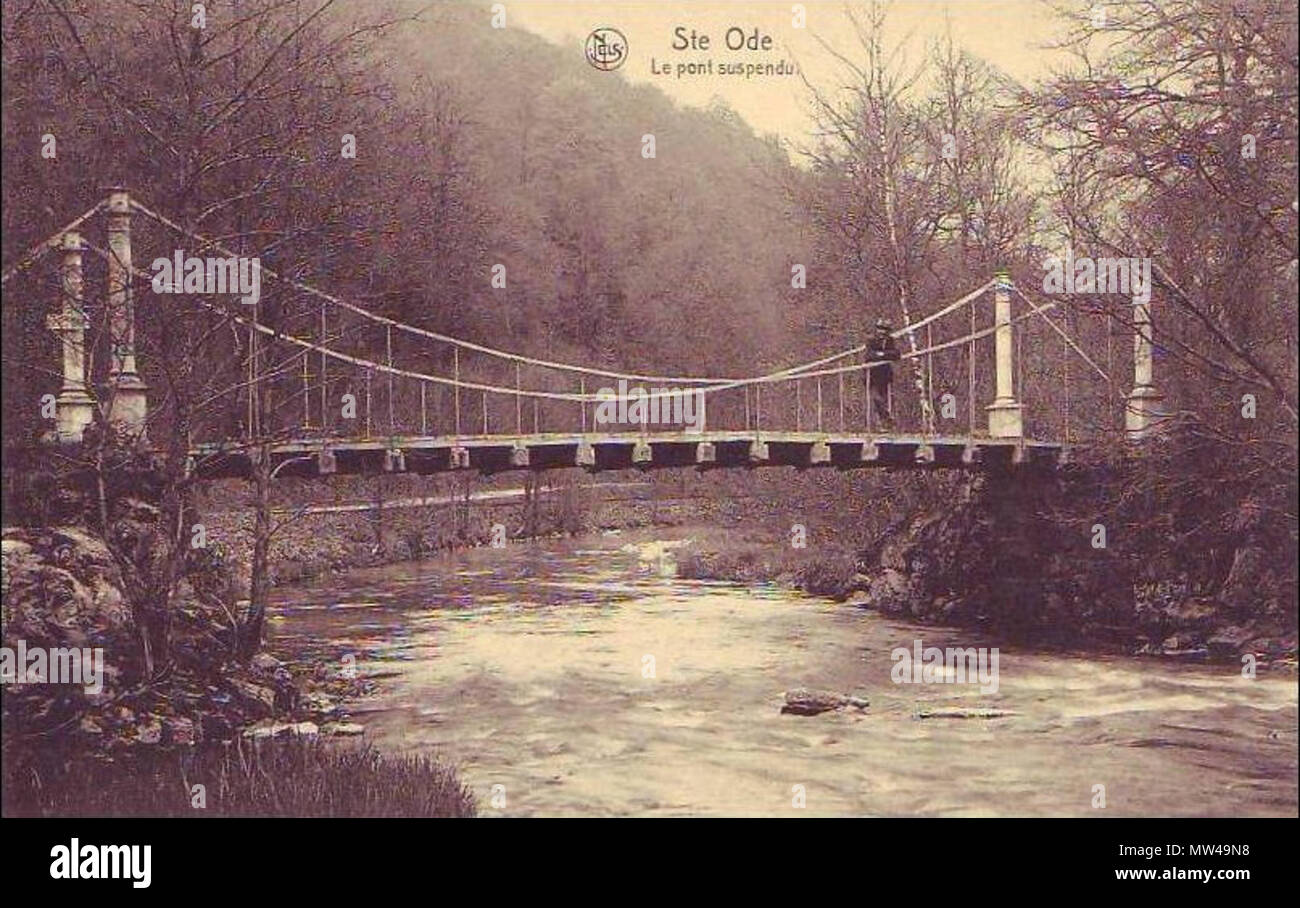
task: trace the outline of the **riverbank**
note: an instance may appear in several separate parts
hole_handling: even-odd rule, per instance
[[[446,480],[387,476],[378,481],[345,477],[325,490],[303,483],[277,490],[281,504],[274,517],[280,525],[271,540],[269,585],[273,587],[363,568],[412,561],[460,549],[514,543],[533,538],[554,538],[614,528],[677,524],[698,516],[693,502],[661,502],[653,494],[653,483],[622,477],[596,485],[584,486],[570,481],[542,487],[532,501],[516,476],[498,480]],[[241,597],[246,597],[253,545],[254,514],[241,500],[246,494],[242,483],[228,483],[206,492],[200,508],[209,548],[219,560],[229,565]]]
[[[1115,526],[1108,544],[1105,525],[1097,522],[1108,477],[1079,470],[1056,476],[977,476],[961,482],[949,496],[922,498],[870,533],[816,534],[799,525],[768,521],[763,527],[704,541],[679,554],[682,577],[745,583],[767,582],[840,601],[848,599],[887,615],[924,624],[993,634],[1006,641],[1059,649],[1163,656],[1180,660],[1237,663],[1247,672],[1265,664],[1295,672],[1297,649],[1296,587],[1285,576],[1286,543],[1254,529],[1248,509],[1210,554],[1175,552],[1156,539],[1120,533],[1127,527]]]
[[[460,549],[491,546],[495,538],[510,546],[535,538],[558,538],[615,529],[706,524],[717,526],[716,540],[731,540],[704,569],[712,579],[759,579],[746,565],[747,555],[730,545],[737,539],[767,554],[761,579],[789,581],[815,595],[843,597],[855,571],[845,571],[859,560],[856,551],[871,551],[928,493],[916,475],[903,474],[885,479],[869,474],[772,469],[732,475],[686,470],[652,473],[625,471],[596,478],[573,472],[547,475],[534,505],[527,501],[521,473],[492,477],[336,477],[328,483],[281,479],[276,490],[278,528],[271,542],[271,586],[299,582],[350,570],[412,561]],[[198,503],[209,547],[238,579],[248,577],[254,521],[246,482],[212,483]],[[783,552],[776,535],[802,526],[801,548]],[[939,495],[949,494],[952,478],[938,477]],[[426,499],[436,503],[410,506]],[[245,580],[239,594],[247,596]]]
[[[6,750],[2,777],[4,817],[91,817],[475,817],[476,802],[455,771],[429,756],[383,756],[371,746],[339,747],[312,735],[296,734],[264,741],[237,740],[216,746],[140,749],[113,761],[93,760],[80,753],[19,753]]]
[[[823,545],[813,552],[793,546],[790,539],[776,539],[759,531],[736,535],[725,543],[703,542],[687,548],[678,555],[677,575],[684,579],[721,581],[743,585],[770,583],[786,589],[836,601],[844,601],[868,590],[870,581],[860,554],[850,548],[837,545]]]
[[[165,652],[144,636],[131,595],[142,581],[136,564],[82,526],[4,529],[2,638],[5,649],[25,662],[20,668],[6,656],[6,678],[0,695],[1,811],[6,816],[302,815],[468,816],[476,809],[450,769],[430,759],[416,761],[377,754],[351,741],[360,731],[345,706],[374,687],[346,666],[295,660],[292,665],[263,650],[246,659],[237,656],[235,604],[213,587],[230,579],[210,564],[189,574],[173,598],[166,625]],[[156,521],[156,512],[143,502],[129,501],[112,527],[120,540]]]

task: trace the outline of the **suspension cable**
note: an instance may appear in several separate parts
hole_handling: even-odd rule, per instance
[[[0,276],[0,285],[7,282],[16,274],[31,267],[38,260],[51,250],[56,247],[65,234],[76,229],[87,220],[101,210],[105,203],[101,201],[97,203],[80,216],[44,240],[32,247],[20,260]]]
[[[195,298],[199,305],[257,333],[287,342],[322,355],[366,370],[383,372],[398,377],[457,388],[457,405],[460,389],[477,390],[506,395],[518,395],[536,400],[544,399],[596,403],[618,400],[617,394],[559,392],[519,389],[459,379],[458,348],[454,348],[457,363],[456,376],[452,378],[424,373],[387,365],[341,352],[234,314],[224,307]],[[687,389],[655,390],[643,395],[643,400],[655,400],[691,392],[707,395],[752,385],[775,384],[792,379],[796,374],[793,369],[784,369],[768,374]],[[902,353],[900,360],[921,357],[992,335],[997,330],[996,326],[928,347]],[[802,378],[862,371],[885,364],[885,359],[797,373]],[[111,252],[88,243],[87,249],[107,260],[114,258]],[[152,282],[152,275],[133,266],[129,271],[133,276],[146,282]],[[1035,313],[1025,313],[1013,319],[1011,325],[1029,318]],[[1054,302],[1036,308],[1045,311],[1058,307]],[[841,358],[837,355],[818,361],[823,362]]]
[[[1028,304],[1035,313],[1040,315],[1054,331],[1063,338],[1067,345],[1089,365],[1109,384],[1111,380],[1107,372],[1101,369],[1070,337],[1067,332],[1060,328],[1051,318],[1046,315],[1046,309],[1054,308],[1057,304],[1048,304],[1041,307],[1037,305],[1017,287],[1013,286],[1013,290]]]
[[[272,269],[262,266],[261,272],[296,289],[363,317],[416,335],[506,360],[552,369],[628,380],[700,385],[730,385],[734,382],[751,380],[713,377],[660,376],[620,372],[540,359],[493,348],[414,326],[383,316],[280,274]],[[954,311],[985,292],[994,285],[996,279],[992,279],[955,302],[904,328],[891,332],[891,337],[900,338]],[[186,229],[133,199],[130,206],[147,217],[224,255],[233,256],[233,252],[217,243]],[[860,352],[867,348],[863,344],[815,361],[781,370],[780,375],[790,376]]]

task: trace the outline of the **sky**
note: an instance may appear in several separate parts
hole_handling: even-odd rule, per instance
[[[797,64],[812,85],[830,88],[842,83],[839,63],[816,39],[821,38],[837,50],[858,59],[843,0],[802,0],[806,16],[803,29],[794,26],[793,0],[601,0],[516,0],[505,4],[509,27],[522,28],[582,54],[589,34],[598,27],[612,27],[625,36],[629,53],[617,72],[632,83],[652,83],[682,105],[705,106],[720,96],[759,133],[774,133],[796,142],[807,138],[812,125],[807,89],[798,75],[720,73],[722,64]],[[942,38],[950,21],[955,42],[1024,83],[1047,75],[1058,54],[1044,48],[1061,26],[1041,0],[893,0],[885,30],[887,46],[902,46],[903,59],[912,67],[921,61],[931,41]],[[725,42],[742,37],[760,42],[759,49],[729,49]],[[703,64],[704,72],[691,73],[689,64]],[[708,37],[708,49],[701,48],[700,36]]]

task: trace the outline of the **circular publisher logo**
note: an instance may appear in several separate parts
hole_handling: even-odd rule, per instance
[[[620,67],[626,60],[628,53],[628,45],[625,37],[619,30],[609,27],[602,27],[594,30],[587,38],[585,48],[585,56],[590,65],[602,71],[611,71]]]

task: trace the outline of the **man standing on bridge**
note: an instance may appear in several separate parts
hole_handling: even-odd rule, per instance
[[[869,393],[867,427],[871,431],[871,412],[874,408],[881,425],[887,430],[893,430],[890,390],[893,376],[892,363],[901,360],[901,354],[892,335],[890,322],[882,318],[877,320],[875,333],[867,345],[867,362],[879,364],[867,369],[867,381]]]

